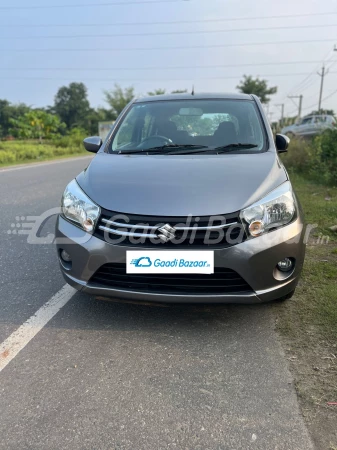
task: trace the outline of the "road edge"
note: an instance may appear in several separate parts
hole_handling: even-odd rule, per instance
[[[38,162],[31,162],[23,164],[16,165],[12,165],[0,167],[0,173],[14,170],[18,170],[33,167],[37,167],[61,163],[68,162],[85,159],[90,159],[94,156],[90,155],[83,155],[85,156],[69,157],[54,159],[46,160]]]

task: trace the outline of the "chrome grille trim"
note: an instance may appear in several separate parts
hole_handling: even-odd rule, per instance
[[[107,231],[107,232],[121,236],[130,237],[143,237],[155,239],[158,239],[158,236],[156,234],[144,233],[127,232],[121,231],[115,229],[102,226],[99,226],[98,228],[103,231]]]
[[[231,222],[233,223],[217,225],[205,227],[195,227],[173,226],[172,228],[177,231],[195,231],[193,230],[199,231],[218,230],[238,225],[238,222]],[[101,218],[102,222],[120,228],[134,228],[146,230],[151,230],[157,227],[151,226],[141,224],[137,225],[138,224],[131,224],[115,222],[104,218]],[[134,233],[125,234],[115,233],[118,234],[128,236],[134,235],[137,236],[137,234],[143,236],[146,234]],[[114,232],[113,230],[105,227],[100,226],[99,229],[107,231]],[[157,237],[157,235],[154,236]]]
[[[238,222],[233,222],[229,224],[227,224],[217,225],[205,227],[185,227],[173,226],[174,229],[178,231],[184,231],[186,230],[191,231],[195,230],[198,231],[217,230],[229,227],[233,225],[238,225]]]
[[[134,224],[121,223],[112,221],[104,218],[100,219],[105,223],[111,225],[121,228],[140,228],[146,230],[151,229],[149,230],[153,230],[154,227],[145,225],[137,226]]]

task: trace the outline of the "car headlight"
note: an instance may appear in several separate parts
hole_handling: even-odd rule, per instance
[[[262,199],[241,211],[240,216],[241,219],[247,227],[248,233],[251,237],[256,237],[274,229],[284,226],[292,221],[296,212],[296,205],[290,182],[286,182]]]
[[[75,180],[73,180],[67,186],[63,195],[61,203],[62,214],[69,220],[89,233],[93,232],[100,214],[100,207],[93,202],[81,189]]]

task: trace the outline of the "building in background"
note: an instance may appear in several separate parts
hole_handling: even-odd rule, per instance
[[[105,140],[112,127],[115,122],[113,121],[106,121],[104,122],[99,122],[98,125],[98,136],[100,136],[104,142],[104,140]]]

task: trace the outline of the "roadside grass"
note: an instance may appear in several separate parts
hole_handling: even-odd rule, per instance
[[[0,141],[0,167],[10,166],[13,165],[57,159],[74,156],[78,156],[88,154],[83,147],[77,144],[66,147],[59,146],[51,142],[46,142],[42,144],[34,141]]]
[[[313,231],[307,246],[307,251],[302,276],[293,299],[281,304],[272,305],[276,316],[277,329],[279,330],[294,379],[303,414],[306,419],[317,449],[321,450],[331,449],[337,447],[337,406],[328,406],[327,402],[337,402],[337,232],[329,231],[330,226],[337,224],[337,188],[330,188],[305,179],[298,175],[290,173],[291,180],[302,205],[306,218],[307,223],[316,223],[319,227]]]
[[[317,228],[313,230],[307,248],[306,259],[297,297],[300,303],[300,295],[306,299],[297,309],[299,315],[304,321],[312,324],[316,322],[329,337],[337,339],[337,232],[330,230],[331,226],[337,225],[337,187],[328,187],[309,181],[298,175],[290,173],[291,180],[298,196],[305,214],[307,224],[317,224]]]
[[[315,328],[320,334],[322,338],[337,342],[337,257],[335,244],[315,244],[307,246],[306,258],[303,270],[302,277],[298,286],[294,300],[282,305],[279,309],[282,314],[281,320],[279,323],[279,329],[294,337],[301,331],[307,334],[309,328]],[[304,346],[309,342],[303,342]]]
[[[28,164],[35,164],[41,162],[47,161],[51,161],[78,157],[83,156],[90,156],[87,151],[83,151],[83,152],[74,153],[70,153],[57,156],[47,157],[40,157],[36,159],[26,159],[14,162],[8,163],[0,164],[0,168],[15,166],[23,164],[23,165]]]
[[[305,219],[308,224],[317,224],[318,226],[314,234],[318,235],[320,232],[328,236],[332,240],[337,240],[337,233],[330,230],[329,227],[337,224],[337,187],[330,187],[319,184],[315,182],[306,180],[303,176],[297,174],[290,170],[289,173],[290,179],[299,198],[305,214]]]

